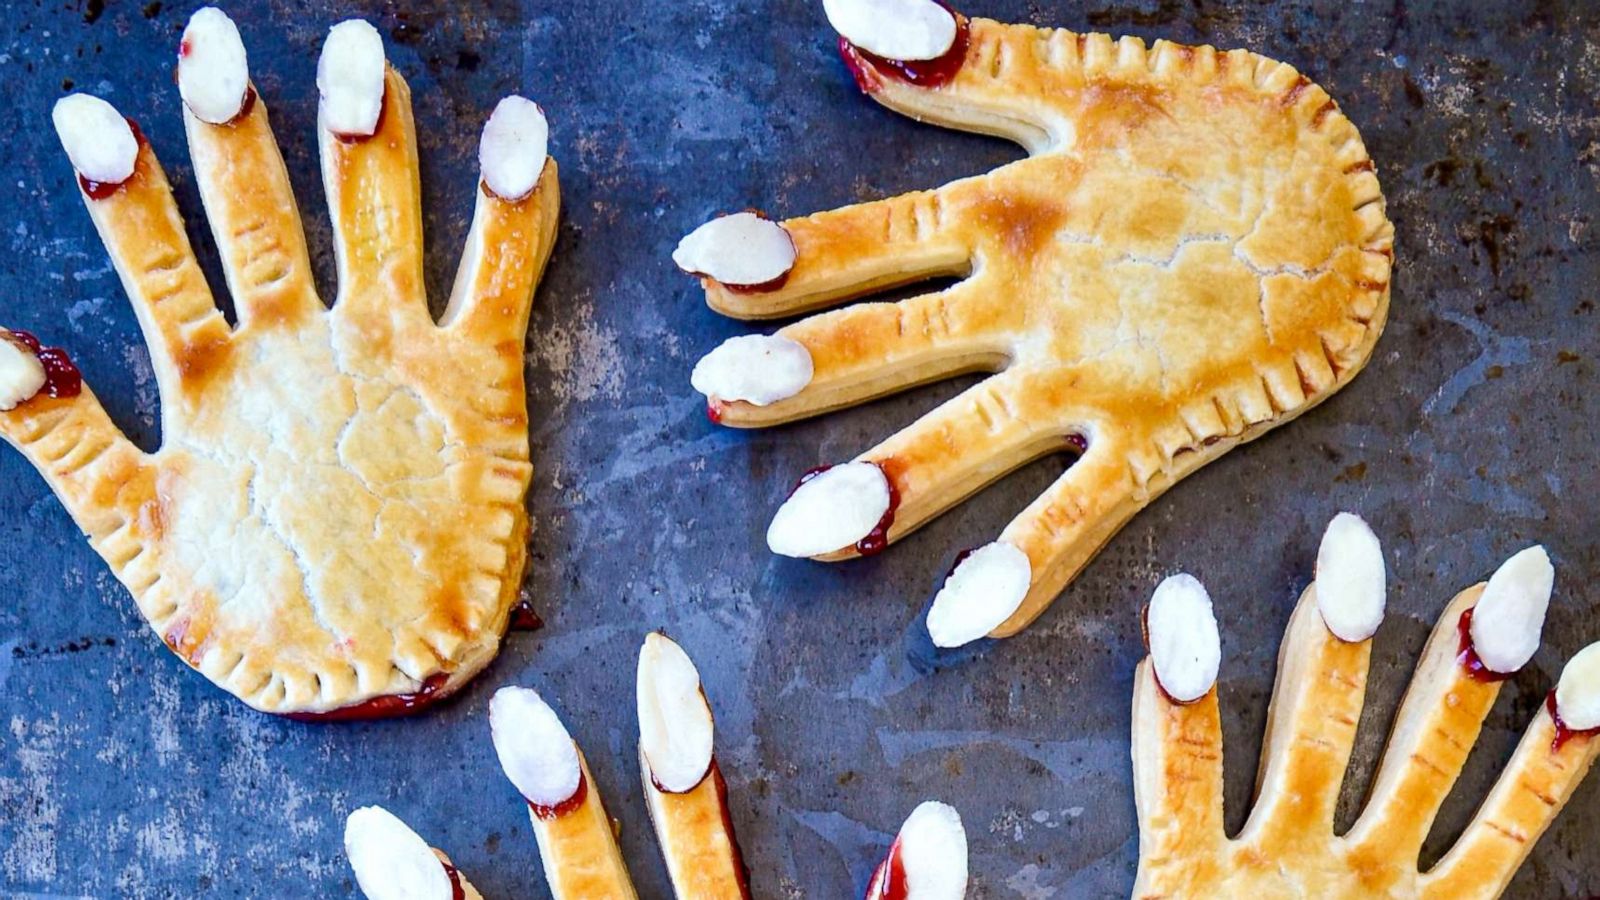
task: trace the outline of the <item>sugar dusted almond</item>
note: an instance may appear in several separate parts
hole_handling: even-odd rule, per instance
[[[1031,563],[1026,553],[1007,541],[996,541],[974,550],[957,564],[934,599],[927,617],[927,626],[934,645],[941,647],[957,647],[983,637],[1009,618],[1021,604],[1031,586],[1032,574]]]
[[[178,85],[183,102],[198,119],[213,124],[224,124],[233,120],[242,110],[249,87],[247,55],[236,25],[225,13],[214,7],[202,7],[191,17],[181,39],[178,63]]]
[[[110,185],[121,184],[133,176],[138,154],[138,141],[128,121],[107,101],[87,94],[75,93],[57,100],[52,111],[52,121],[67,155],[79,175],[89,181]]]
[[[1506,561],[1490,578],[1473,612],[1470,629],[1474,649],[1487,668],[1501,674],[1514,673],[1529,661],[1538,648],[1553,586],[1554,569],[1543,546],[1535,545],[1519,552]]]
[[[698,786],[710,770],[713,752],[714,725],[711,710],[704,695],[697,669],[682,648],[664,635],[657,632],[648,635],[641,650],[637,676],[637,696],[641,751],[656,786],[667,793],[685,793]]]
[[[793,557],[809,557],[834,552],[857,543],[873,531],[889,509],[891,500],[889,483],[882,469],[871,462],[851,462],[834,466],[818,473],[801,483],[775,514],[767,532],[767,542],[773,553]]]
[[[770,284],[786,276],[796,261],[796,249],[787,231],[779,224],[756,212],[746,211],[716,218],[702,225],[681,240],[672,255],[673,260],[684,272],[709,277],[729,286],[746,287]]]
[[[1191,575],[1179,573],[1164,580],[1154,592],[1146,613],[1146,631],[1156,678],[1165,692],[1178,703],[1194,702],[1204,696],[1214,686],[1220,665],[1220,640],[1211,600],[1202,584]]]
[[[961,900],[965,897],[968,879],[968,849],[964,827],[956,810],[948,805],[937,801],[928,801],[919,805],[903,824],[888,855],[875,872],[867,892],[868,900],[893,897],[909,900]],[[905,881],[901,884],[891,883],[901,876]]]
[[[318,61],[317,84],[320,96],[319,114],[322,126],[337,136],[366,137],[375,134],[382,110],[385,87],[386,58],[381,36],[372,25],[362,20],[351,19],[338,23],[329,30]]]
[[[1386,602],[1386,572],[1380,542],[1365,521],[1355,514],[1340,512],[1329,524],[1322,539],[1316,564],[1315,585],[1318,608],[1327,627],[1335,635],[1346,642],[1357,642],[1369,639],[1376,633],[1383,619]]]
[[[0,411],[8,411],[37,395],[45,387],[47,376],[42,364],[34,352],[21,341],[11,336],[6,332],[0,331]]]
[[[571,800],[580,788],[582,777],[576,745],[557,715],[534,690],[520,687],[505,687],[496,692],[490,703],[490,720],[493,742],[502,768],[508,778],[528,802],[538,807],[554,809]]]
[[[711,400],[743,401],[762,406],[796,395],[810,383],[813,375],[813,360],[806,347],[792,339],[778,335],[743,335],[728,339],[696,364],[691,375],[691,386]]]
[[[1570,729],[1576,731],[1587,731],[1600,728],[1600,642],[1586,647],[1570,660],[1562,671],[1556,692],[1556,709],[1563,723]]]
[[[479,150],[480,172],[485,184],[492,193],[508,201],[520,200],[531,193],[545,166],[548,153],[548,123],[539,106],[531,100],[513,94],[499,101],[483,130]]]
[[[381,807],[370,806],[354,810],[347,819],[344,837],[345,848],[360,887],[369,900],[450,900],[454,892],[450,877],[440,859],[426,842],[399,819]]]
[[[887,59],[909,61],[936,59],[950,50],[957,36],[957,21],[951,11],[933,0],[823,0],[824,11],[832,27],[852,44],[873,54]]]

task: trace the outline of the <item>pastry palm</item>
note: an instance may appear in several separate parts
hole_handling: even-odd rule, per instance
[[[1541,706],[1505,770],[1454,847],[1428,872],[1418,872],[1418,855],[1438,811],[1460,774],[1502,682],[1474,677],[1463,664],[1458,624],[1485,591],[1481,584],[1462,592],[1446,607],[1427,644],[1397,716],[1364,812],[1348,833],[1334,835],[1334,814],[1364,703],[1371,641],[1345,642],[1330,633],[1318,611],[1315,584],[1306,590],[1293,614],[1281,650],[1252,813],[1241,834],[1228,839],[1223,826],[1221,724],[1216,690],[1190,705],[1175,704],[1163,693],[1148,659],[1137,669],[1133,706],[1133,768],[1140,833],[1140,866],[1134,896],[1143,900],[1171,897],[1461,898],[1498,896],[1594,762],[1600,740],[1582,732],[1560,741],[1549,706]]]
[[[128,442],[87,389],[73,398],[36,397],[0,417],[0,432],[39,469],[167,645],[214,682],[262,711],[317,714],[399,694],[403,702],[364,704],[365,713],[393,713],[453,690],[492,660],[505,630],[524,564],[527,520],[522,501],[531,478],[521,354],[532,295],[552,247],[559,200],[553,160],[529,197],[511,203],[482,189],[453,295],[439,324],[430,319],[424,291],[416,141],[407,85],[391,68],[377,134],[347,142],[320,128],[322,160],[338,263],[338,298],[330,311],[317,296],[288,175],[259,100],[228,125],[210,125],[184,110],[195,174],[240,319],[236,330],[220,314],[196,261],[161,166],[142,140],[133,177],[108,196],[84,199],[138,315],[161,393],[163,446],[149,455]]]
[[[1030,158],[939,188],[783,222],[798,252],[793,269],[776,290],[736,290],[706,279],[706,299],[718,311],[748,319],[813,311],[888,287],[948,274],[963,278],[951,288],[892,303],[863,303],[808,318],[779,331],[811,352],[815,376],[800,394],[768,405],[712,400],[723,424],[753,428],[810,416],[965,371],[997,372],[858,458],[881,465],[900,498],[888,537],[894,541],[1029,459],[1070,448],[1084,451],[1068,472],[1006,528],[1001,538],[1027,553],[1033,574],[1025,600],[992,634],[1010,636],[1033,620],[1133,513],[1194,469],[1316,404],[1344,385],[1364,365],[1386,319],[1393,239],[1377,179],[1358,133],[1325,92],[1285,65],[1256,55],[973,20],[962,66],[946,85],[922,88],[888,73],[847,43],[840,46],[863,88],[878,102],[920,120],[1007,137],[1028,148]],[[852,557],[851,547],[821,558]]]

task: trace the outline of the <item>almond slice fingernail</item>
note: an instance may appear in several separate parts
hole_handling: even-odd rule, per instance
[[[805,346],[782,335],[746,335],[730,338],[700,360],[691,372],[691,386],[712,401],[744,401],[757,406],[764,406],[798,394],[810,383],[814,373],[812,356]]]
[[[956,565],[935,597],[926,619],[930,637],[936,646],[946,648],[961,646],[988,634],[1015,613],[1028,593],[1032,578],[1031,563],[1026,553],[1006,541],[996,541],[972,551]]]
[[[370,137],[376,132],[383,106],[386,63],[382,38],[374,27],[364,20],[352,19],[335,24],[328,32],[318,61],[317,84],[320,96],[319,115],[322,126],[335,135],[346,138]]]
[[[370,900],[413,900],[417,898],[449,898],[454,895],[454,887],[449,872],[430,846],[402,821],[381,807],[370,806],[354,810],[347,819],[344,837],[345,849],[360,888]]]
[[[877,56],[893,60],[914,61],[935,59],[949,51],[956,39],[958,27],[954,13],[934,0],[823,0],[824,11],[832,27],[850,43]]]
[[[511,95],[500,100],[483,129],[479,150],[480,173],[486,187],[499,198],[514,202],[530,195],[544,169],[548,152],[548,123],[539,105],[521,96]]]
[[[490,723],[493,742],[503,771],[538,816],[546,819],[555,818],[569,811],[583,793],[583,778],[576,745],[557,715],[533,689],[506,686],[495,693],[490,703]]]
[[[688,793],[702,782],[711,768],[713,752],[714,722],[696,667],[681,647],[661,633],[653,632],[647,636],[641,651],[637,673],[637,698],[641,749],[654,784],[666,793]]]
[[[211,124],[225,124],[237,117],[243,108],[249,88],[247,55],[236,25],[225,13],[214,7],[203,7],[195,12],[187,24],[180,43],[178,62],[178,85],[183,102],[197,118]]]
[[[65,151],[78,174],[87,181],[102,185],[118,185],[128,180],[134,172],[139,149],[138,140],[126,118],[104,99],[85,94],[72,94],[57,101],[52,109],[52,121]]]
[[[866,894],[866,900],[959,900],[965,897],[968,880],[968,851],[966,835],[959,814],[952,806],[936,801],[928,801],[919,805],[904,822],[887,856],[875,871]]]
[[[33,350],[22,341],[5,332],[0,332],[0,411],[9,411],[37,395],[46,385],[47,375],[43,365]]]
[[[795,246],[786,228],[756,212],[746,211],[719,217],[701,225],[681,240],[672,255],[673,261],[686,273],[709,277],[730,287],[757,288],[779,284],[792,268],[797,256]]]
[[[798,558],[809,557],[835,552],[858,543],[876,530],[891,507],[892,496],[888,479],[880,466],[869,462],[850,462],[826,468],[804,479],[778,510],[768,528],[766,540],[773,553]]]
[[[1556,712],[1560,720],[1568,729],[1579,732],[1600,729],[1600,642],[1585,647],[1567,663],[1562,672],[1555,693]]]
[[[1220,664],[1220,640],[1211,600],[1202,584],[1191,575],[1180,573],[1164,580],[1156,589],[1146,610],[1145,630],[1151,658],[1159,684],[1169,697],[1179,703],[1190,703],[1206,695],[1215,683]]]
[[[1473,648],[1485,666],[1495,673],[1510,674],[1520,670],[1531,658],[1538,648],[1553,586],[1554,569],[1543,546],[1535,545],[1517,553],[1500,566],[1490,579],[1472,613],[1470,631]]]
[[[1380,542],[1364,520],[1349,512],[1341,512],[1332,519],[1324,533],[1316,563],[1315,585],[1318,608],[1329,631],[1345,642],[1358,642],[1371,638],[1381,625],[1386,605],[1386,572]]]

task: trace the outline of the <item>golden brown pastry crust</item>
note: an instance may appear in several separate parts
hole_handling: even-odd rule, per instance
[[[1486,898],[1498,896],[1600,752],[1600,740],[1578,734],[1554,751],[1552,719],[1542,706],[1501,778],[1455,846],[1427,873],[1417,871],[1418,854],[1439,807],[1455,782],[1501,685],[1473,679],[1458,661],[1460,615],[1478,601],[1483,584],[1462,592],[1448,605],[1435,628],[1394,724],[1384,759],[1362,816],[1346,835],[1333,835],[1333,816],[1364,700],[1370,641],[1346,643],[1331,634],[1321,620],[1312,584],[1302,596],[1283,640],[1254,808],[1243,830],[1231,840],[1224,834],[1222,811],[1222,740],[1216,690],[1190,706],[1175,704],[1162,693],[1147,659],[1136,672],[1133,711],[1134,784],[1140,827],[1140,866],[1133,896],[1146,900],[1187,897]]]
[[[993,635],[1010,636],[1033,620],[1127,519],[1179,479],[1235,446],[1295,417],[1345,385],[1366,363],[1387,316],[1393,233],[1372,163],[1354,126],[1326,93],[1287,65],[1241,50],[1229,51],[973,20],[964,65],[942,88],[920,88],[865,67],[863,79],[875,100],[920,120],[1008,137],[1030,149],[1027,159],[940,188],[785,221],[799,256],[779,289],[741,292],[703,279],[710,306],[729,315],[759,319],[819,309],[890,286],[940,275],[968,275],[952,288],[894,303],[863,303],[815,316],[779,330],[811,351],[816,375],[801,394],[765,406],[713,400],[724,424],[750,428],[806,417],[964,371],[999,372],[858,458],[882,463],[901,499],[888,537],[895,540],[1032,457],[1087,441],[1084,457],[1001,534],[1029,555],[1035,577],[1023,605]],[[853,557],[853,547],[821,558]]]
[[[288,180],[261,99],[239,120],[219,127],[185,116],[197,176],[240,318],[236,331],[219,314],[195,259],[164,175],[148,144],[141,146],[134,177],[106,199],[84,199],[140,318],[162,395],[163,446],[147,455],[127,441],[87,390],[71,400],[39,396],[0,417],[0,433],[34,462],[165,642],[189,664],[255,708],[275,713],[322,713],[393,695],[446,696],[495,657],[515,599],[526,556],[524,496],[530,480],[522,349],[532,294],[553,244],[560,200],[555,163],[549,160],[531,196],[509,203],[480,190],[472,233],[447,318],[437,326],[429,317],[421,273],[421,219],[414,129],[406,82],[390,69],[380,130],[369,140],[346,144],[322,132],[323,165],[339,263],[339,297],[331,312],[317,296]]]
[[[579,760],[586,791],[583,802],[573,809],[553,818],[543,818],[529,811],[551,895],[558,900],[629,900],[637,896],[616,841],[612,823],[585,759],[580,751]]]
[[[669,793],[658,788],[651,777],[648,763],[641,749],[640,758],[643,786],[648,808],[676,895],[681,900],[746,900],[750,897],[747,874],[729,815],[725,782],[715,758],[707,775],[697,787],[685,793]]]

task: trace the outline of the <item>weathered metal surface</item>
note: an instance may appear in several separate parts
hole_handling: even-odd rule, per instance
[[[907,122],[855,93],[815,3],[484,3],[230,3],[292,170],[324,279],[332,268],[315,158],[313,66],[324,28],[347,15],[372,18],[414,90],[430,231],[429,285],[444,296],[471,205],[477,128],[499,94],[523,90],[547,108],[567,202],[560,243],[537,305],[528,352],[536,481],[529,595],[548,627],[512,638],[501,660],[459,700],[414,721],[322,727],[261,717],[221,694],[163,649],[39,479],[14,452],[0,456],[0,893],[78,896],[347,896],[355,890],[339,844],[343,815],[357,804],[384,803],[453,855],[489,896],[545,896],[524,811],[498,772],[487,737],[486,699],[500,683],[536,684],[564,713],[623,827],[623,846],[645,896],[668,894],[636,783],[632,664],[644,630],[665,626],[698,658],[719,717],[721,754],[758,896],[834,898],[857,894],[902,817],[925,796],[953,801],[970,826],[976,896],[1045,898],[1126,894],[1137,858],[1127,742],[1130,672],[1141,653],[1136,611],[1162,573],[1188,568],[1213,588],[1222,624],[1230,821],[1243,821],[1280,633],[1333,510],[1358,509],[1386,540],[1393,586],[1349,794],[1359,796],[1427,628],[1448,597],[1528,541],[1545,541],[1559,566],[1544,649],[1506,690],[1428,848],[1432,859],[1465,822],[1567,656],[1600,634],[1590,576],[1600,564],[1594,397],[1600,252],[1593,221],[1600,164],[1600,7],[1573,2],[1055,3],[985,0],[967,11],[999,18],[1251,48],[1290,61],[1330,90],[1366,135],[1400,233],[1392,322],[1367,372],[1325,406],[1194,476],[1131,523],[1052,611],[1019,639],[937,660],[921,635],[919,608],[957,549],[988,539],[1064,465],[1036,463],[877,558],[834,567],[771,558],[761,541],[766,518],[798,472],[865,448],[957,389],[947,384],[772,433],[732,433],[709,426],[686,378],[694,358],[744,326],[711,314],[666,258],[677,237],[712,213],[752,205],[789,215],[938,184],[1017,157],[1013,147]],[[14,4],[0,22],[0,92],[8,108],[0,320],[70,347],[117,420],[145,447],[158,443],[155,388],[130,310],[78,200],[46,116],[68,86],[100,92],[140,119],[173,176],[196,243],[214,274],[216,261],[187,165],[170,65],[189,3]],[[1599,778],[1584,785],[1512,886],[1515,897],[1600,893]]]

